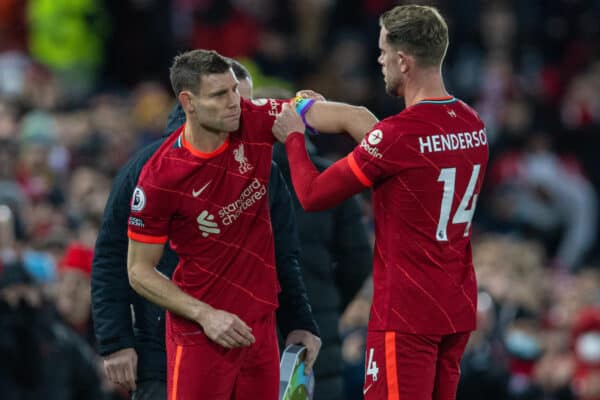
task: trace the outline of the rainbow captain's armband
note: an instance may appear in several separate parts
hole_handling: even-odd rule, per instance
[[[305,125],[308,132],[312,135],[317,135],[319,132],[307,123],[305,115],[315,102],[314,99],[305,98],[300,96],[297,96],[292,99],[292,104],[295,108],[297,113],[301,116],[302,120]]]

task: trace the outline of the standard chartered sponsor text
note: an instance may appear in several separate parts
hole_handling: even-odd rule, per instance
[[[265,185],[260,182],[257,178],[254,178],[246,188],[242,192],[239,198],[235,201],[221,208],[218,212],[218,214],[224,225],[229,225],[236,221],[243,212],[254,205],[254,204],[262,199],[267,193],[267,189]]]

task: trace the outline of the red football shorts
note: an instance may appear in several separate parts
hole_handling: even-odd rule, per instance
[[[420,335],[406,334],[393,331],[369,331],[367,336],[365,365],[366,369],[363,391],[366,400],[455,400],[456,390],[460,375],[460,369],[459,364],[471,332],[446,335]]]
[[[227,349],[213,342],[202,334],[203,340],[194,340],[195,344],[186,343],[173,336],[167,323],[166,343],[167,355],[167,380],[168,400],[252,400],[256,399],[277,400],[279,387],[279,352],[275,324],[275,316],[273,314],[249,325],[256,340],[254,344],[248,347]]]

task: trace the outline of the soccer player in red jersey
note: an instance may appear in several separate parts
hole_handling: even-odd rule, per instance
[[[374,253],[374,292],[366,349],[366,377],[363,391],[366,399],[454,400],[459,376],[459,363],[470,333],[476,326],[476,281],[472,263],[470,237],[472,220],[488,160],[488,149],[485,127],[477,113],[464,103],[447,93],[441,73],[441,65],[448,46],[448,29],[443,17],[432,7],[411,5],[395,7],[381,16],[379,45],[381,52],[379,58],[388,94],[404,98],[406,107],[403,111],[376,124],[349,155],[319,174],[306,155],[302,133],[306,123],[320,127],[324,117],[340,120],[337,116],[323,113],[322,103],[316,101],[308,111],[304,106],[300,114],[285,104],[272,129],[276,137],[285,143],[291,168],[293,184],[301,204],[309,211],[325,209],[368,187],[372,188],[376,239]]]
[[[213,51],[195,50],[176,57],[171,70],[171,84],[186,115],[186,122],[179,130],[171,134],[144,165],[132,198],[129,225],[128,272],[131,285],[142,296],[168,310],[166,329],[168,399],[201,399],[222,400],[260,399],[273,400],[278,398],[279,375],[279,357],[274,319],[279,287],[276,274],[267,189],[270,172],[274,138],[271,131],[274,120],[284,101],[269,99],[247,100],[240,98],[237,81],[228,61]],[[170,281],[161,276],[155,269],[168,239],[180,260]],[[369,111],[361,107],[336,107],[347,123],[344,129],[365,132],[366,128],[354,120]],[[316,357],[316,353],[309,356],[309,369]]]

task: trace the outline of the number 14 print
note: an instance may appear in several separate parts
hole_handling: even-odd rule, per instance
[[[443,182],[444,185],[439,218],[436,233],[436,239],[439,241],[448,241],[447,228],[450,217],[455,191],[456,168],[442,168],[437,182]],[[475,163],[468,185],[460,203],[452,219],[452,224],[459,224],[466,223],[465,231],[463,236],[468,236],[477,201],[478,195],[473,193],[477,182],[480,171],[480,165]],[[471,202],[471,198],[473,198],[471,208],[466,209]]]

